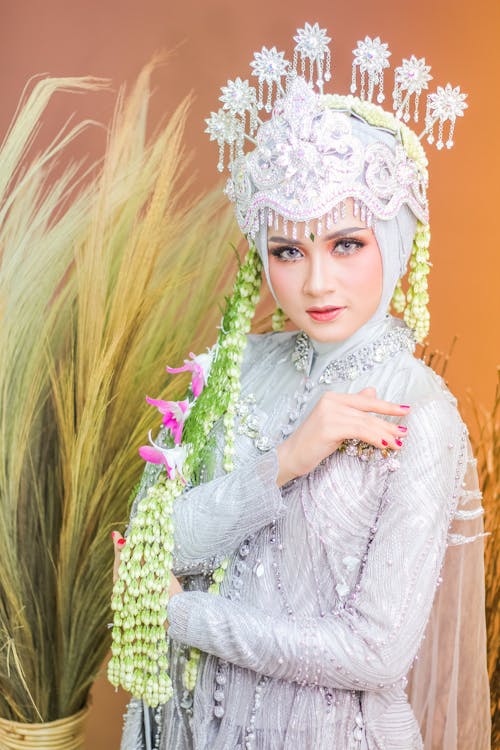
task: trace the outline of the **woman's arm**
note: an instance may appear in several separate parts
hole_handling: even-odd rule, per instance
[[[276,481],[278,470],[278,462],[276,451],[272,450],[242,465],[232,472],[188,490],[175,501],[173,514],[174,538],[173,571],[175,575],[189,575],[210,572],[247,537],[280,516],[286,508]],[[136,514],[138,505],[149,489],[159,478],[160,470],[154,465],[148,464],[132,507],[129,526],[125,533],[126,537]]]
[[[378,690],[389,686],[406,675],[417,652],[429,615],[445,552],[448,527],[462,480],[465,464],[466,431],[452,402],[443,399],[412,408],[408,423],[407,445],[399,454],[400,466],[391,476],[377,530],[370,546],[355,598],[334,613],[321,617],[273,617],[254,607],[200,592],[187,592],[175,596],[168,605],[169,633],[171,637],[246,668],[274,677],[309,685],[323,685],[344,689]]]
[[[216,563],[235,550],[244,539],[280,516],[286,508],[276,481],[278,470],[278,461],[276,451],[272,450],[240,466],[231,473],[193,488],[182,495],[175,501],[173,517],[175,549],[173,570],[175,575],[184,575],[215,568]]]

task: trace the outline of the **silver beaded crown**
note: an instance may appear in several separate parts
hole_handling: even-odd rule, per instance
[[[324,28],[307,23],[293,38],[296,43],[292,64],[274,47],[256,52],[250,65],[258,83],[257,89],[239,77],[222,87],[221,108],[206,119],[206,131],[219,147],[218,171],[223,171],[226,145],[229,149],[229,177],[225,192],[235,204],[237,220],[243,232],[254,238],[263,222],[273,225],[292,223],[295,234],[297,222],[309,222],[317,219],[317,233],[335,223],[345,210],[345,201],[350,197],[354,202],[354,213],[370,224],[373,218],[392,219],[403,204],[407,204],[420,221],[428,223],[427,183],[427,160],[420,142],[424,137],[439,148],[451,148],[456,119],[467,109],[466,94],[448,84],[427,95],[423,130],[418,136],[406,123],[419,121],[419,101],[432,76],[424,58],[418,59],[413,55],[394,70],[393,115],[379,106],[384,100],[384,70],[389,67],[388,45],[370,37],[358,42],[354,54],[350,95],[324,94],[323,87],[331,78],[330,38]],[[354,120],[363,122],[394,135],[392,149],[387,143],[387,138],[366,145],[358,136]],[[245,142],[255,147],[245,154]],[[260,119],[262,111],[271,115],[269,119]]]

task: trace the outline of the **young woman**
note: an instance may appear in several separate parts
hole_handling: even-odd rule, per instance
[[[421,60],[395,90],[399,120],[370,102],[376,86],[381,88],[388,48],[377,40],[360,42],[355,60],[361,71],[362,97],[330,97],[322,93],[322,81],[328,79],[328,37],[317,25],[308,25],[296,33],[295,71],[274,48],[257,53],[252,68],[259,81],[258,94],[239,78],[223,89],[223,109],[208,121],[210,136],[233,149],[228,195],[235,203],[239,224],[255,246],[243,267],[216,346],[208,358],[210,375],[199,359],[187,364],[202,381],[181,409],[155,402],[167,419],[163,437],[142,453],[152,462],[165,467],[172,483],[180,473],[188,484],[171,502],[174,546],[167,616],[171,697],[153,712],[150,700],[131,700],[121,750],[157,747],[172,750],[251,750],[314,749],[415,750],[422,748],[485,750],[489,747],[488,687],[485,660],[480,493],[466,430],[444,381],[412,354],[416,340],[427,333],[426,284],[428,239],[425,159],[417,139],[403,123],[418,70],[421,89],[427,87],[428,69]],[[135,502],[129,542],[115,534],[117,562],[122,548],[121,581],[132,582],[122,570],[135,555],[149,554],[133,528],[155,527],[154,489],[162,470],[150,465]],[[244,337],[244,323],[255,302],[260,266],[290,330]],[[446,110],[429,108],[426,123],[428,134],[438,120],[440,141],[444,123],[464,107],[457,89]],[[405,323],[387,313],[392,298],[402,310],[400,285],[412,255]],[[261,122],[264,84],[279,88],[271,117]],[[247,125],[255,148],[244,155],[241,134]],[[202,441],[196,437],[197,420],[209,426]],[[182,443],[167,437],[180,427],[186,428]],[[296,72],[310,64],[313,85]],[[120,659],[120,640],[115,638],[115,658]],[[135,609],[135,621],[150,622]],[[138,669],[135,694],[143,683]],[[145,671],[155,669],[138,659]]]

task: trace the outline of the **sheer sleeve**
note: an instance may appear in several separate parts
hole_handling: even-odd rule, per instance
[[[245,463],[241,463],[235,471],[189,489],[175,501],[173,515],[174,537],[174,554],[173,571],[175,575],[190,575],[213,570],[221,560],[235,549],[243,539],[268,524],[286,509],[276,482],[278,467],[277,453],[273,450]],[[159,473],[155,467],[147,468],[131,513],[131,524],[139,503],[149,487],[157,480]]]
[[[413,408],[409,418],[407,443],[400,455],[400,468],[392,473],[384,495],[375,533],[367,551],[366,561],[348,603],[321,617],[273,617],[260,609],[200,592],[187,592],[174,596],[168,606],[169,636],[241,666],[275,677],[308,685],[321,685],[343,689],[380,690],[391,687],[408,673],[422,639],[440,577],[450,521],[455,510],[465,468],[466,431],[452,401],[442,398]]]
[[[412,706],[420,724],[425,750],[489,750],[491,726],[489,703],[489,684],[487,668],[483,539],[483,513],[475,460],[468,443],[467,469],[450,532],[443,571],[443,582],[435,598],[426,632],[426,637],[410,675],[408,693]]]
[[[175,503],[173,517],[175,546],[174,555],[174,573],[185,574],[204,566],[207,562],[223,558],[235,550],[244,538],[252,534],[278,517],[286,508],[276,481],[278,470],[278,459],[275,449],[243,464],[232,472],[193,488],[181,496]],[[213,561],[209,567],[214,568]]]

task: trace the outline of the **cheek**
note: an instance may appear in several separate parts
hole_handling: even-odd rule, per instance
[[[367,305],[371,305],[378,304],[382,295],[383,281],[383,273],[381,256],[377,245],[365,248],[366,252],[360,253],[356,258],[356,267],[350,275],[350,286],[353,293],[359,298],[365,301]]]
[[[298,275],[296,265],[292,263],[285,263],[278,260],[274,256],[269,256],[269,275],[272,286],[276,295],[282,304],[286,304],[288,298],[293,299],[296,297],[295,292],[295,288],[298,282]]]

